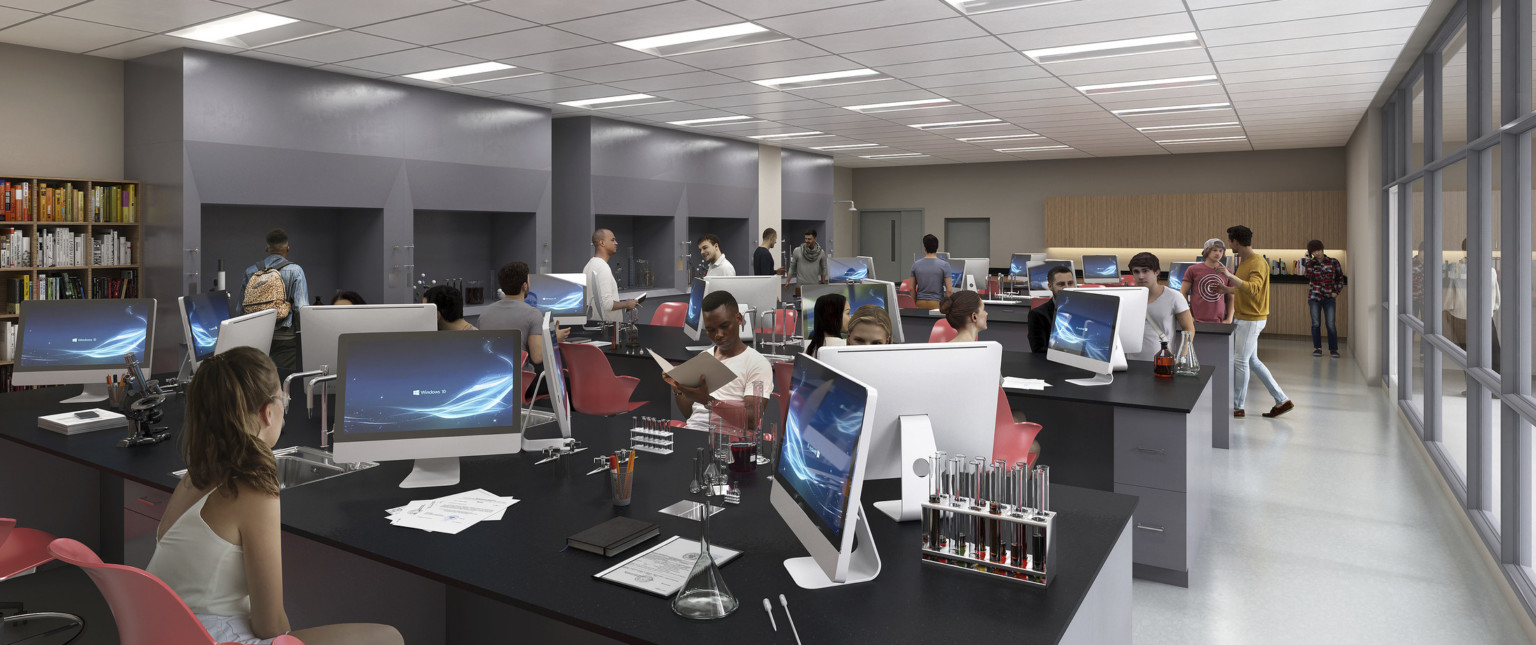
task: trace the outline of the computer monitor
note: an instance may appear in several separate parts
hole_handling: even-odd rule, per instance
[[[239,347],[251,347],[265,354],[269,353],[277,319],[277,309],[268,309],[228,319],[220,323],[213,355],[223,354]]]
[[[558,322],[569,325],[580,325],[586,323],[586,283],[581,273],[570,274],[532,274],[528,275],[529,291],[524,301],[541,311],[553,314]]]
[[[313,371],[327,365],[331,374],[337,374],[338,360],[338,337],[343,334],[357,333],[437,331],[437,313],[435,305],[428,303],[407,304],[320,306],[305,306],[300,308],[301,332],[299,333],[304,371]]]
[[[1067,382],[1082,385],[1101,385],[1113,382],[1112,354],[1117,348],[1117,324],[1120,319],[1120,297],[1102,293],[1098,290],[1070,289],[1056,294],[1056,313],[1048,343],[1047,359],[1051,361],[1091,371],[1100,376],[1089,379],[1071,379]]]
[[[694,341],[700,340],[702,323],[702,306],[707,287],[707,283],[703,279],[695,278],[692,283],[689,303],[685,315],[683,328],[686,335]]]
[[[782,296],[780,277],[772,275],[763,276],[733,276],[705,277],[706,288],[704,295],[717,291],[726,291],[732,294],[741,308],[748,332],[756,326],[752,324],[752,319],[746,316],[746,308],[751,308],[755,316],[768,311],[774,311]]]
[[[920,501],[925,497],[922,474],[910,470],[916,458],[932,455],[935,450],[988,458],[992,455],[1003,346],[994,341],[935,344],[922,343],[849,347],[825,347],[817,353],[820,360],[881,392],[881,403],[871,425],[869,461],[865,472],[868,479],[902,478],[903,490],[900,500],[875,502],[875,507],[898,521],[917,519]],[[910,426],[920,419],[923,426]]]
[[[517,453],[520,441],[521,357],[525,341],[520,330],[435,332],[349,333],[339,337],[339,369],[334,451],[336,461],[347,462],[415,459],[415,469],[399,485],[404,488],[453,485],[459,482],[459,457]]]
[[[1117,255],[1108,254],[1104,255],[1082,255],[1084,283],[1117,283],[1121,281],[1121,275]]]
[[[132,353],[141,365],[151,365],[156,307],[155,299],[69,299],[65,300],[25,300],[20,306],[16,359],[13,374],[14,385],[41,385],[86,384],[81,395],[61,401],[65,403],[86,403],[106,400],[106,378],[124,373],[126,354]]]
[[[850,312],[857,308],[853,306],[849,286],[845,284],[829,284],[825,285],[812,285],[801,288],[801,311],[800,316],[802,337],[809,342],[815,330],[814,311],[815,304],[818,299],[829,294],[839,294],[848,300]]]
[[[1048,275],[1051,269],[1057,266],[1062,266],[1075,271],[1074,263],[1070,260],[1048,259],[1030,265],[1028,271],[1031,295],[1035,297],[1051,297]]]
[[[215,354],[215,345],[222,322],[230,318],[230,311],[227,291],[213,291],[204,294],[188,297],[178,297],[178,305],[186,345],[188,352],[187,356],[194,369],[200,362]]]
[[[1012,253],[1009,266],[1011,276],[1027,276],[1028,267],[1031,262],[1042,261],[1046,259],[1046,254],[1042,253]]]
[[[536,452],[552,447],[560,447],[566,445],[571,436],[571,411],[569,395],[564,379],[556,376],[565,374],[558,342],[550,342],[555,336],[558,323],[550,312],[544,312],[543,327],[546,341],[542,343],[543,370],[539,378],[544,382],[550,404],[553,411],[552,419],[543,412],[534,410],[531,403],[523,416],[521,449]],[[556,438],[532,439],[528,437],[526,431],[528,427],[551,421],[556,423],[561,435]],[[539,419],[538,423],[533,423],[533,419]]]
[[[961,262],[962,277],[954,283],[954,289],[969,289],[973,283],[975,289],[985,289],[989,272],[989,258],[950,258],[951,265],[957,261]],[[967,282],[968,277],[971,282]]]
[[[784,565],[799,586],[810,589],[868,581],[879,575],[880,561],[861,503],[871,424],[876,412],[876,390],[806,354],[796,356],[788,400],[788,412],[770,489],[770,502],[811,556],[786,560]]]
[[[1122,299],[1119,311],[1119,320],[1116,325],[1121,351],[1112,356],[1113,371],[1123,371],[1127,370],[1126,355],[1134,354],[1143,350],[1146,319],[1148,289],[1143,287],[1105,287],[1092,289],[1096,293],[1115,296]]]
[[[828,278],[829,282],[852,282],[864,279],[869,275],[869,265],[861,258],[835,258],[829,258]]]
[[[949,252],[939,251],[934,255],[939,259],[948,261],[949,257]]]
[[[1181,290],[1182,282],[1184,275],[1188,268],[1199,263],[1195,262],[1174,262],[1170,264],[1168,271],[1167,287],[1177,291]]]
[[[858,284],[850,285],[849,298],[850,311],[855,311],[865,305],[873,304],[885,309],[891,320],[893,343],[904,343],[899,303],[897,297],[897,285],[891,282],[879,280],[866,280]]]
[[[965,264],[964,259],[943,257],[943,258],[950,266],[950,276],[952,285],[955,290],[963,290],[965,269]]]
[[[858,259],[863,261],[867,269],[866,279],[875,279],[879,277],[876,274],[874,257],[870,256],[856,256]]]

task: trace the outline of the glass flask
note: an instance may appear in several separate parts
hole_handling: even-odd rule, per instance
[[[1178,355],[1175,360],[1175,374],[1181,376],[1197,376],[1201,368],[1194,347],[1194,333],[1185,331],[1181,333],[1181,343]]]
[[[729,590],[711,553],[709,535],[711,498],[706,494],[700,521],[701,529],[700,550],[686,581],[673,599],[672,608],[675,613],[685,618],[695,620],[715,620],[730,615],[739,607],[739,601]]]

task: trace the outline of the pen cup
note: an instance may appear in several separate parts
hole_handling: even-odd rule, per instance
[[[108,384],[107,389],[108,397],[112,408],[121,410],[122,409],[127,390],[126,385],[120,384]]]
[[[609,479],[613,506],[628,506],[631,502],[633,479],[633,470],[622,467],[617,470],[609,470]]]

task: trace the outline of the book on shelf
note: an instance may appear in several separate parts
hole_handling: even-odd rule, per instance
[[[97,236],[92,244],[91,256],[91,265],[96,266],[116,266],[133,264],[132,259],[132,243],[117,231],[113,230]]]
[[[32,236],[23,235],[23,230],[15,228],[0,228],[0,268],[16,268],[32,266]]]
[[[0,219],[7,221],[32,221],[32,211],[30,207],[31,185],[28,181],[6,181],[0,182],[0,206]]]
[[[123,270],[120,277],[114,278],[98,276],[93,276],[91,287],[91,298],[102,299],[134,298],[136,283],[133,270]]]
[[[15,360],[15,354],[17,323],[10,321],[0,321],[0,362],[9,362]]]

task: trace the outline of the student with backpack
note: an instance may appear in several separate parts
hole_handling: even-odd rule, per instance
[[[266,259],[247,268],[243,280],[242,313],[247,314],[269,309],[277,310],[277,320],[269,354],[278,369],[291,371],[298,370],[298,340],[296,335],[298,307],[308,303],[307,281],[302,268],[286,259],[290,251],[289,237],[283,229],[277,228],[266,234]]]

